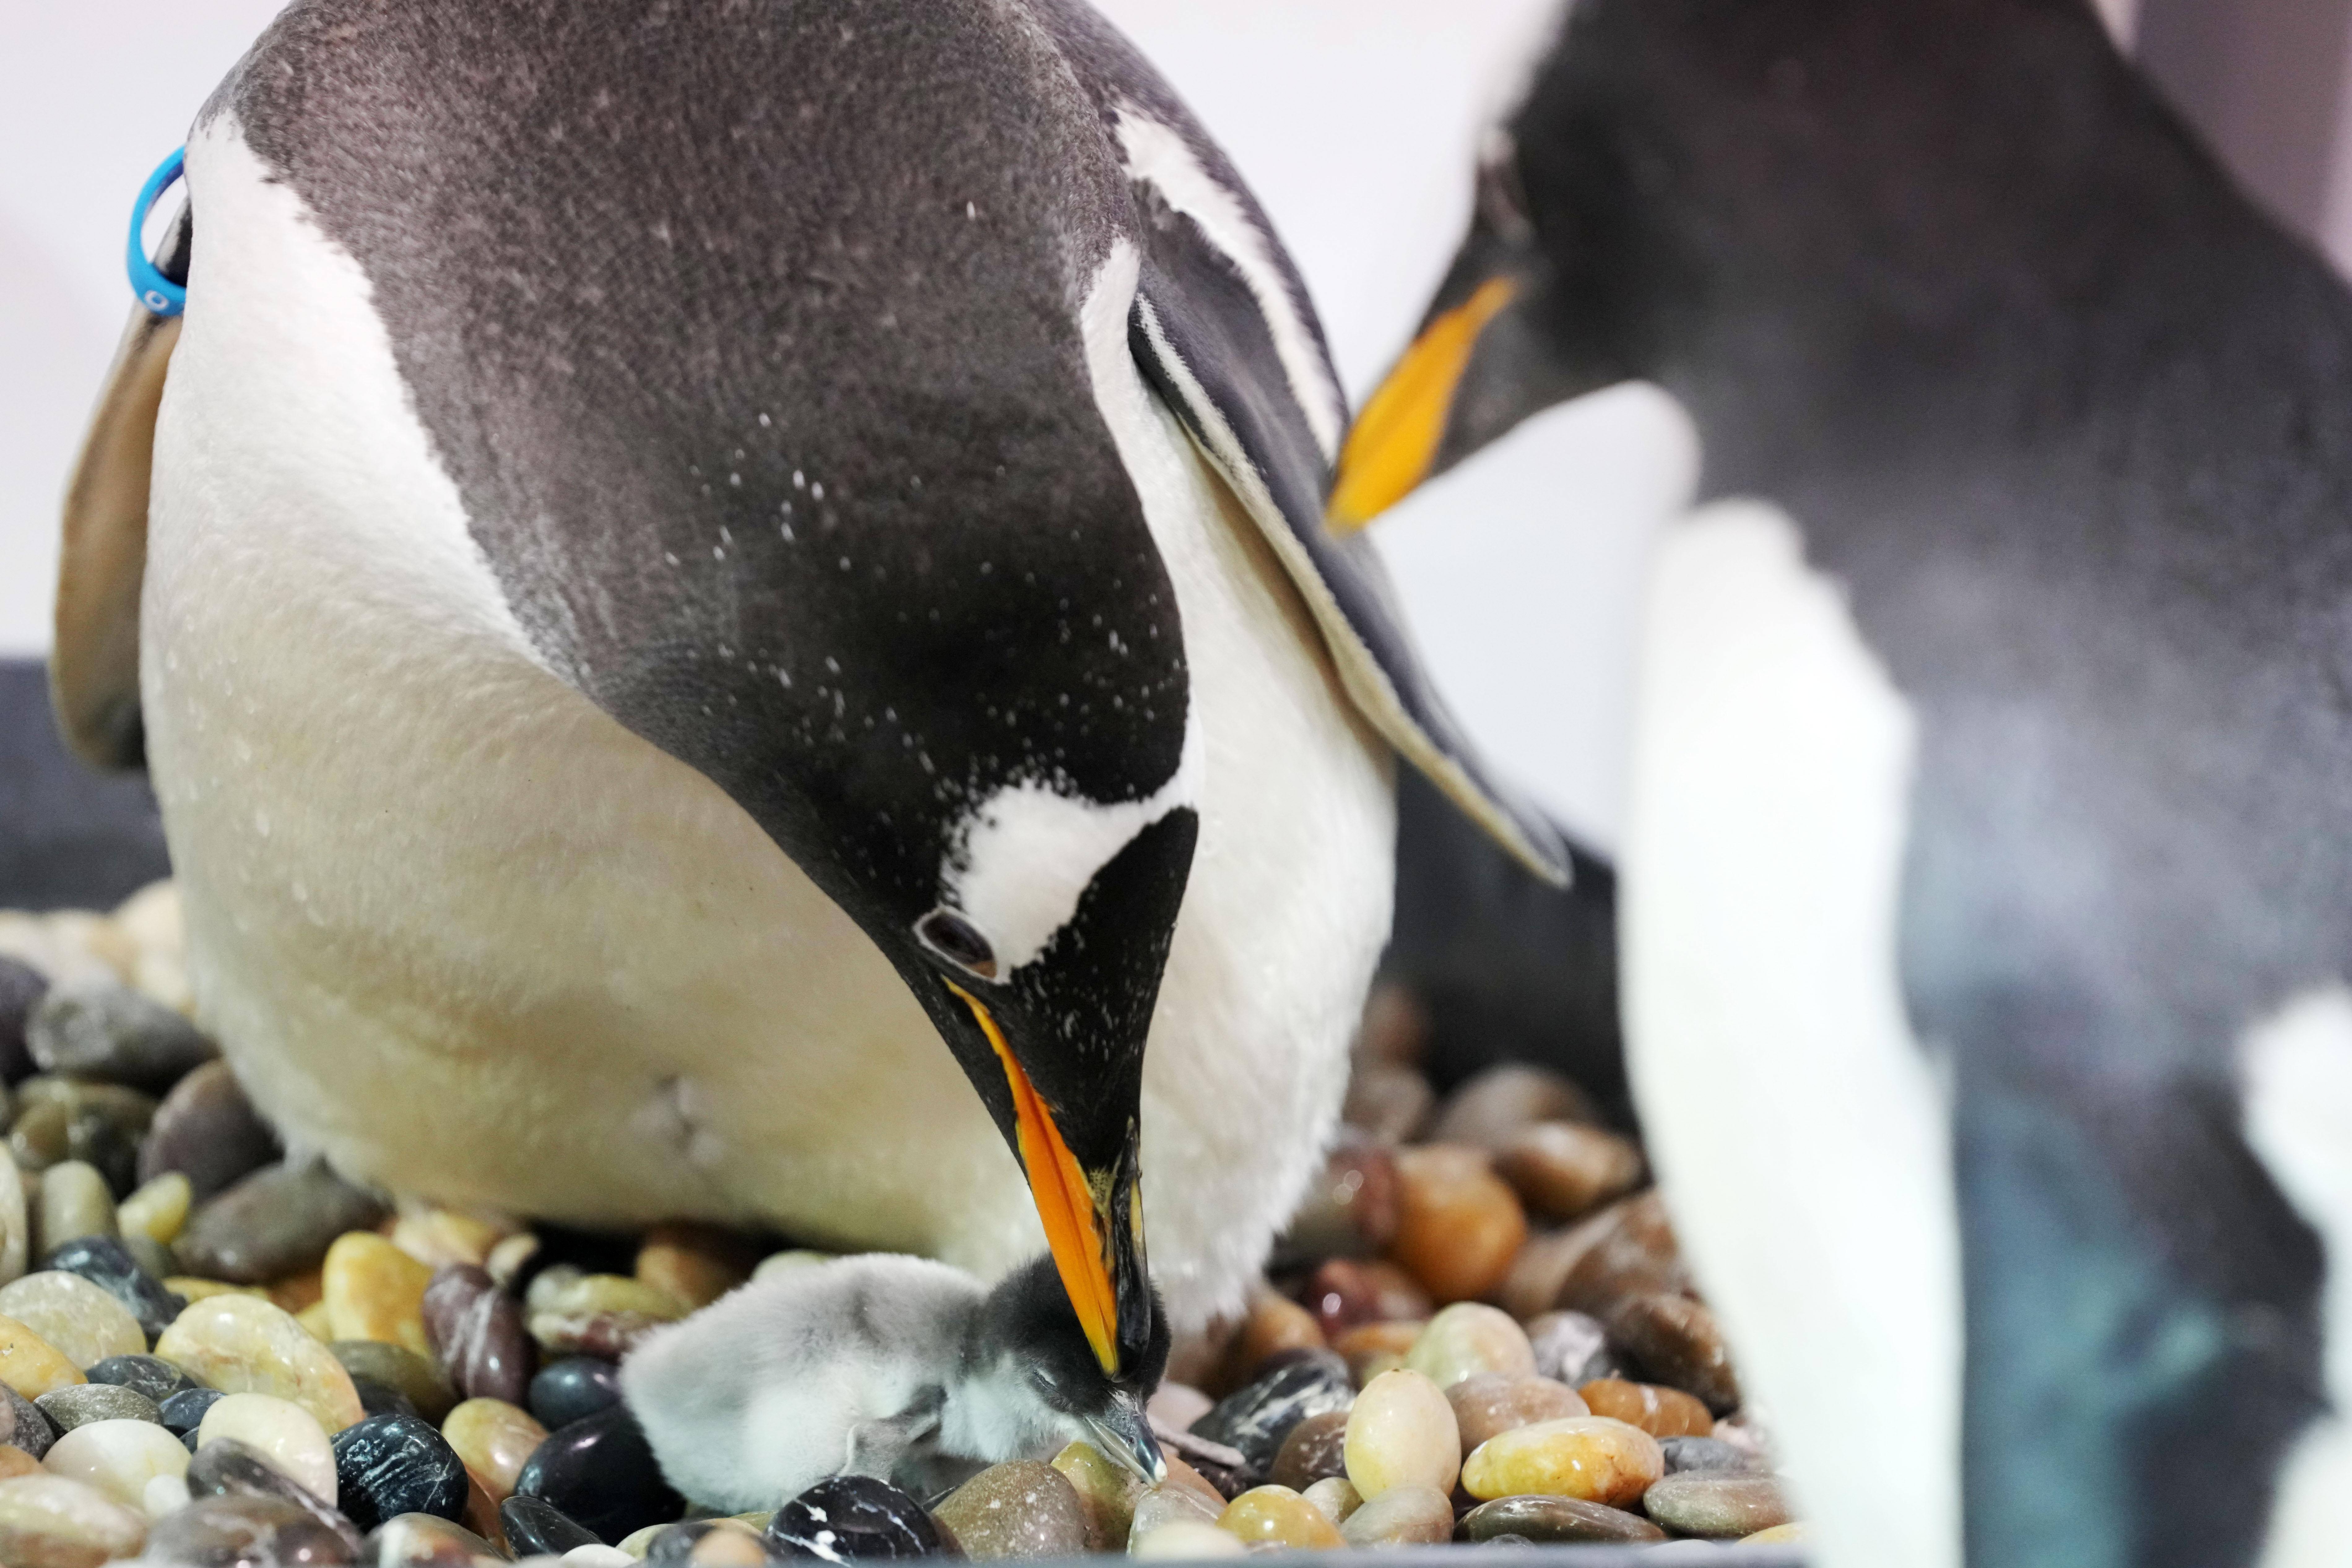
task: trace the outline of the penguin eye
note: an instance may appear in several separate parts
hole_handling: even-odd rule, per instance
[[[919,939],[935,953],[981,979],[994,980],[997,976],[997,963],[992,948],[985,937],[965,917],[942,906],[925,915],[914,927]]]

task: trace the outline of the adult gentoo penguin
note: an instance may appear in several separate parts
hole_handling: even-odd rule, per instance
[[[1475,218],[1420,333],[1349,437],[1333,507],[1357,521],[1540,408],[1607,384],[1646,377],[1680,400],[1700,441],[1702,505],[1663,542],[1651,587],[1622,876],[1630,1064],[1645,1126],[1688,1248],[1774,1418],[1827,1565],[2341,1564],[2352,1472],[2352,299],[2326,267],[2255,210],[2119,57],[2080,0],[1580,0],[1479,170]]]
[[[77,513],[68,532],[144,532],[138,706],[184,894],[198,1009],[268,1115],[352,1176],[444,1199],[606,1226],[680,1214],[770,1223],[819,1246],[900,1248],[996,1273],[1049,1244],[1097,1356],[1110,1370],[1149,1342],[1144,1233],[1179,1327],[1236,1300],[1309,1172],[1337,1109],[1349,1037],[1388,918],[1392,747],[1540,868],[1559,863],[1549,829],[1486,781],[1417,669],[1367,553],[1322,536],[1321,483],[1345,414],[1298,280],[1234,173],[1123,40],[1062,0],[608,1],[302,0],[281,16],[201,112],[188,144],[187,304],[155,417],[151,507]],[[85,584],[60,657],[121,632]],[[95,691],[60,710],[119,716],[127,693]]]

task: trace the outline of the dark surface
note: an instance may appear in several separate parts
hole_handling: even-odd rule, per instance
[[[142,774],[99,775],[65,751],[51,717],[45,665],[28,659],[0,659],[0,909],[110,908],[147,883],[170,874],[159,815]]]
[[[515,1493],[544,1499],[610,1543],[646,1525],[675,1521],[684,1510],[684,1500],[665,1482],[646,1437],[625,1406],[615,1405],[555,1431],[538,1447],[517,1477]]]
[[[453,1521],[462,1520],[467,1497],[467,1477],[462,1459],[431,1425],[414,1415],[389,1415],[368,1417],[334,1434],[331,1440],[337,1473],[338,1506],[363,1531],[402,1513],[421,1512]]]

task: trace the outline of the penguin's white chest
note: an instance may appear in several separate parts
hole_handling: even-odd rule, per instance
[[[1799,532],[1786,514],[1753,502],[1709,506],[1668,533],[1656,562],[1643,637],[1622,880],[1630,1068],[1654,1155],[1685,1238],[1742,1358],[1743,1375],[1780,1431],[1802,1508],[1821,1522],[1820,1555],[1829,1568],[1884,1561],[1949,1568],[1958,1563],[1961,1295],[1946,1100],[1906,1021],[1896,977],[1896,907],[1913,749],[1913,718],[1855,627],[1838,586],[1806,565]]]
[[[605,1224],[690,1215],[768,1221],[818,1244],[919,1249],[989,1273],[1044,1246],[1017,1165],[904,984],[862,932],[709,780],[625,731],[540,663],[516,625],[409,404],[358,265],[321,237],[287,185],[271,184],[226,117],[190,145],[190,184],[205,227],[159,426],[142,626],[142,690],[153,770],[185,901],[199,1007],[266,1112],[356,1175],[447,1200]],[[1303,1183],[1338,1103],[1349,1033],[1387,926],[1391,816],[1384,756],[1356,726],[1276,568],[1179,438],[1160,433],[1168,479],[1145,499],[1179,594],[1202,755],[1201,842],[1147,1055],[1143,1121],[1146,1213],[1154,1266],[1181,1323],[1236,1297]]]

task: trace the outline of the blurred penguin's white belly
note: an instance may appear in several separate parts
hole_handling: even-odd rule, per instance
[[[1759,502],[1722,502],[1672,528],[1658,551],[1643,629],[1626,840],[1622,858],[1629,1064],[1652,1154],[1700,1281],[1732,1335],[1749,1396],[1770,1413],[1825,1568],[1885,1562],[1956,1568],[1959,1555],[1960,1276],[1946,1107],[1928,1060],[1911,1037],[1897,982],[1895,925],[1914,743],[1913,717],[1848,614],[1841,586],[1811,569],[1789,516]]]
[[[992,1274],[1044,1246],[1018,1168],[946,1047],[880,952],[714,784],[621,727],[541,664],[515,624],[408,404],[359,268],[312,226],[223,119],[189,148],[190,184],[206,226],[158,430],[142,633],[142,690],[152,765],[184,898],[199,1009],[266,1114],[354,1176],[439,1199],[595,1224],[694,1215],[767,1221],[814,1244],[916,1249]],[[1337,1107],[1349,1031],[1387,925],[1391,815],[1384,760],[1341,705],[1271,563],[1211,506],[1168,528],[1207,756],[1201,845],[1146,1058],[1145,1182],[1150,1253],[1181,1323],[1237,1298],[1307,1177]]]

